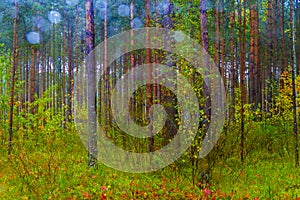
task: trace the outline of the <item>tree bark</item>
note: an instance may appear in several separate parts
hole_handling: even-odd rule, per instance
[[[281,11],[280,24],[281,40],[281,47],[282,51],[281,60],[281,73],[282,73],[286,70],[287,66],[286,53],[285,41],[284,24],[284,12],[285,4],[284,6],[285,0],[281,0]],[[284,89],[284,83],[281,79],[280,82],[280,89]]]
[[[231,29],[231,40],[230,38],[231,46],[231,71],[230,75],[231,81],[231,99],[230,116],[230,121],[233,122],[234,122],[235,116],[235,89],[236,85],[235,82],[236,77],[235,62],[235,36],[236,38],[235,31],[235,0],[232,0],[231,3],[232,7],[230,23]]]
[[[96,85],[96,74],[95,61],[92,56],[87,61],[86,66],[87,64],[88,82],[88,166],[93,167],[97,167],[97,158],[98,152],[97,148],[96,117],[96,107],[95,103]],[[89,55],[92,51],[94,49],[95,43],[94,19],[94,9],[93,0],[85,0],[86,14],[86,54]]]
[[[68,30],[68,97],[68,110],[66,118],[68,122],[72,120],[72,104],[73,98],[72,100],[73,95],[74,77],[73,78],[74,60],[74,56],[73,47],[74,49],[73,42],[73,26],[70,24],[69,23]]]
[[[297,71],[296,64],[296,58],[295,39],[294,20],[295,15],[294,12],[294,5],[293,0],[290,0],[290,25],[291,29],[290,40],[292,48],[291,49],[291,56],[292,76],[292,92],[293,112],[293,132],[295,139],[295,165],[298,166],[299,166],[299,160],[298,141],[297,122],[297,109],[296,100],[297,96],[296,91],[296,86],[295,82],[296,76],[296,69]]]
[[[246,98],[245,83],[245,79],[246,59],[246,51],[245,47],[246,39],[246,4],[244,0],[243,5],[244,5],[243,12],[243,23],[242,20],[242,8],[241,1],[239,1],[239,8],[238,12],[239,16],[239,24],[241,24],[241,26],[239,30],[239,39],[241,56],[240,57],[240,80],[241,100],[241,109],[240,113],[241,117],[241,128],[240,151],[241,149],[240,154],[241,162],[245,161],[244,160],[245,152],[245,125],[245,121],[244,123],[245,118],[244,107]]]
[[[10,103],[10,111],[9,120],[9,124],[8,147],[8,157],[10,160],[10,157],[12,149],[12,145],[13,129],[13,118],[14,112],[13,114],[14,109],[14,105],[15,85],[15,79],[16,71],[18,63],[18,39],[17,35],[18,15],[18,2],[19,1],[15,0],[15,8],[14,25],[13,44],[13,55],[12,72],[12,76],[11,78],[12,82],[11,86]]]
[[[146,69],[146,80],[148,84],[147,83],[146,90],[146,95],[147,99],[146,106],[146,114],[148,115],[147,119],[148,117],[149,128],[148,148],[149,152],[153,152],[154,150],[154,138],[152,137],[152,133],[153,129],[151,125],[150,124],[150,118],[151,112],[150,114],[150,109],[153,103],[152,86],[153,85],[148,83],[151,82],[152,78],[152,71],[151,66],[147,66]],[[146,17],[145,15],[146,21],[145,25],[146,27],[150,27],[150,2],[149,0],[145,0],[145,5]],[[151,49],[147,48],[146,49],[146,64],[150,64],[151,62]],[[147,46],[149,45],[150,41],[150,37],[149,33],[147,33],[146,38],[146,42]]]
[[[250,49],[249,56],[250,60],[249,61],[249,103],[253,105],[253,109],[256,110],[260,101],[259,94],[259,81],[260,81],[258,76],[259,66],[258,68],[259,63],[258,54],[258,14],[257,7],[258,5],[256,0],[252,0],[251,2],[250,9]]]

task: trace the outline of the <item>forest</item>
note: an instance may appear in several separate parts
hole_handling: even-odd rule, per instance
[[[0,6],[0,199],[256,199],[300,199],[299,136],[300,110],[300,0],[60,0],[1,0]]]

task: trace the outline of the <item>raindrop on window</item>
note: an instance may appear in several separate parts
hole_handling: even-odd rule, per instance
[[[141,19],[137,17],[132,20],[133,28],[139,28],[143,27],[143,23]]]
[[[19,3],[19,0],[8,0],[8,4],[9,2],[10,4],[15,5],[15,3]]]
[[[37,32],[32,31],[32,32],[27,33],[26,36],[26,40],[31,44],[39,44],[40,42],[40,34]]]
[[[79,2],[79,0],[66,0],[66,3],[70,6],[76,6]]]
[[[45,19],[41,16],[36,16],[34,17],[33,18],[33,25],[37,28],[38,28],[42,31],[44,32],[49,31],[51,26],[50,22],[46,19]]]
[[[160,2],[159,4],[158,2],[156,9],[158,14],[163,15],[167,13],[169,8],[169,3],[167,2]]]
[[[179,43],[184,41],[185,37],[185,35],[180,31],[175,31],[174,36],[175,41],[179,42]]]
[[[48,19],[49,19],[51,23],[56,24],[58,24],[61,20],[61,16],[59,12],[55,11],[50,11],[50,13],[48,15]]]
[[[97,0],[95,4],[95,8],[99,10],[100,12],[100,10],[105,8],[107,6],[107,2],[106,4],[105,0]]]
[[[103,8],[99,10],[99,14],[98,14],[100,19],[103,20],[105,19],[105,8]],[[111,17],[111,14],[110,9],[107,8],[106,11],[106,17],[108,21]]]
[[[130,15],[130,9],[128,5],[121,4],[118,8],[118,14],[122,17],[126,17]]]
[[[119,30],[117,27],[113,26],[109,26],[108,29],[108,37],[110,37],[117,34]]]

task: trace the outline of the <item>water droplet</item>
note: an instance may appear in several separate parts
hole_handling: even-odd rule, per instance
[[[95,4],[95,8],[100,11],[100,10],[105,8],[107,5],[106,1],[104,0],[97,0]]]
[[[61,16],[59,12],[57,11],[50,11],[50,13],[48,15],[48,19],[49,19],[51,23],[56,24],[58,24],[61,20]]]
[[[49,21],[43,18],[42,20],[41,18],[40,25],[40,30],[44,32],[46,32],[50,30],[51,24]]]
[[[119,30],[116,26],[109,26],[108,29],[108,37],[110,37],[117,34]]]
[[[175,31],[174,36],[175,41],[179,42],[179,43],[184,41],[185,37],[184,33],[183,33],[180,31]]]
[[[31,44],[39,44],[40,42],[40,34],[37,32],[32,31],[26,34],[26,40]]]
[[[105,18],[105,8],[101,8],[99,11],[99,14],[98,15],[101,20],[104,20]],[[106,13],[106,17],[108,21],[111,17],[111,14],[110,9],[107,8]]]
[[[14,3],[19,3],[19,0],[8,0],[8,3],[14,5],[16,4]]]
[[[169,3],[167,2],[161,2],[157,4],[156,11],[157,9],[158,14],[163,15],[163,14],[167,14],[169,7]]]
[[[51,26],[50,22],[46,19],[45,19],[41,16],[37,16],[33,17],[33,24],[37,29],[39,25],[39,29],[44,32],[49,31]]]
[[[79,0],[66,0],[66,3],[70,6],[76,6],[79,2]]]
[[[118,8],[118,14],[122,17],[126,17],[130,15],[130,9],[128,5],[121,4]]]
[[[139,28],[143,27],[143,23],[141,19],[137,17],[132,20],[133,28]]]

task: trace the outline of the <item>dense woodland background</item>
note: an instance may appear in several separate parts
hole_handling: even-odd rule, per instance
[[[299,143],[298,134],[299,129],[300,55],[300,0],[251,0],[247,1],[233,0],[198,0],[194,1],[172,0],[139,0],[66,0],[62,1],[32,0],[5,0],[0,2],[0,153],[0,198],[7,199],[244,199],[300,199]],[[167,111],[168,122],[158,135],[145,139],[139,139],[129,136],[118,128],[111,113],[110,92],[117,80],[134,67],[146,63],[161,63],[175,68],[186,77],[197,95],[203,114],[199,120],[199,128],[194,143],[184,155],[171,165],[158,171],[145,174],[128,174],[111,169],[105,166],[86,150],[78,136],[74,122],[74,104],[93,104],[97,110],[96,115],[90,116],[91,111],[87,108],[90,117],[97,119],[109,138],[120,147],[135,152],[145,152],[154,151],[171,141],[179,126],[176,96],[166,88],[158,85],[146,85],[135,92],[130,105],[131,115],[139,125],[147,125],[150,106],[161,102]],[[143,27],[158,27],[180,30],[200,43],[213,59],[219,69],[226,89],[227,103],[226,119],[222,135],[213,150],[205,159],[198,158],[202,140],[210,121],[210,99],[202,77],[185,59],[167,52],[148,49],[131,52],[120,57],[108,66],[105,58],[101,66],[109,68],[97,85],[97,93],[91,93],[91,88],[85,91],[83,96],[74,96],[75,79],[78,87],[87,84],[80,82],[81,71],[86,70],[91,79],[94,66],[82,64],[85,58],[96,46],[110,37],[123,31]],[[90,138],[90,151],[95,150],[95,140]],[[154,75],[151,71],[146,71],[148,78]]]

